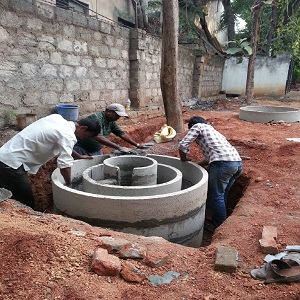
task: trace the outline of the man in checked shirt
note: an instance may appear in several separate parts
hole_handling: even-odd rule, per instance
[[[227,200],[230,189],[235,181],[242,173],[242,160],[236,149],[229,143],[225,137],[206,122],[206,120],[201,117],[195,116],[189,120],[188,126],[189,130],[185,137],[179,142],[179,154],[181,161],[191,161],[188,157],[190,150],[190,145],[195,141],[205,157],[205,159],[198,163],[203,167],[207,166],[209,176],[208,181],[208,194],[207,203],[212,215],[212,220],[215,227],[219,226],[227,219]]]

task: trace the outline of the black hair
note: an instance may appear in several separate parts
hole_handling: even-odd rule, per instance
[[[188,127],[189,129],[196,124],[199,123],[207,124],[206,120],[203,118],[198,116],[194,116],[191,118],[190,119],[188,123]]]
[[[101,129],[101,127],[98,121],[89,118],[85,118],[80,120],[77,122],[80,126],[85,126],[87,127],[87,131],[94,133],[94,136],[96,136],[100,133]]]

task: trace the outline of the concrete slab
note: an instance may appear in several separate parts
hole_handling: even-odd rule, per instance
[[[263,123],[274,122],[284,121],[285,122],[300,122],[300,110],[297,108],[286,107],[276,106],[248,106],[240,108],[239,118],[246,121]]]

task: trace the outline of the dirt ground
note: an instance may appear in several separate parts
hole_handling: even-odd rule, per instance
[[[22,299],[39,300],[66,299],[70,300],[121,299],[136,299],[151,300],[155,299],[176,300],[258,299],[281,300],[300,300],[300,283],[282,284],[264,284],[260,281],[252,279],[249,272],[262,264],[265,256],[259,244],[263,226],[276,226],[278,233],[277,243],[279,252],[283,251],[287,245],[300,245],[300,239],[300,143],[288,141],[287,138],[300,138],[300,123],[256,123],[246,122],[239,119],[239,106],[244,105],[238,98],[219,102],[207,110],[193,110],[187,107],[182,108],[185,122],[193,115],[200,115],[204,117],[232,143],[243,157],[243,174],[233,188],[230,205],[230,215],[224,224],[215,231],[211,239],[207,232],[204,239],[204,246],[197,249],[174,244],[161,239],[140,237],[116,232],[103,228],[96,228],[82,222],[51,214],[51,187],[50,176],[55,165],[50,161],[32,180],[38,200],[36,211],[30,210],[16,201],[10,200],[0,203],[0,299]],[[122,277],[98,276],[90,269],[91,255],[98,246],[97,237],[105,235],[127,239],[146,247],[147,251],[168,255],[168,262],[162,266],[155,268],[148,267],[143,260],[130,260],[146,277],[141,283],[126,282]],[[214,271],[216,248],[221,245],[233,247],[238,251],[239,262],[237,271],[232,274]],[[155,133],[165,122],[165,118],[157,118],[135,124],[127,124],[122,127],[138,142],[149,142]],[[180,135],[174,141],[162,144],[156,144],[147,151],[150,153],[178,156],[177,145]],[[169,271],[176,271],[180,276],[167,284],[153,286],[149,280],[149,275],[163,275]],[[300,109],[300,100],[287,98],[282,101],[267,99],[255,100],[255,104],[296,107]],[[3,128],[1,132],[1,145],[14,133],[11,128]],[[203,157],[197,149],[193,147],[192,154],[193,160],[198,161]]]

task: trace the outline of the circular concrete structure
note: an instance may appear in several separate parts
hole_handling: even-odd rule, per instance
[[[109,185],[113,189],[121,189],[118,195],[97,194],[83,191],[83,173],[89,168],[103,164],[106,159],[111,159],[108,155],[95,156],[92,160],[76,160],[71,169],[72,183],[78,183],[76,188],[71,188],[64,185],[64,180],[57,168],[52,175],[53,198],[56,212],[84,221],[92,225],[106,227],[123,232],[146,236],[160,236],[172,242],[194,247],[200,247],[202,241],[207,191],[208,175],[205,169],[191,162],[181,162],[179,158],[157,155],[149,155],[145,157],[155,160],[157,164],[157,184],[150,186],[121,186]],[[178,184],[180,178],[182,183],[179,191],[174,189],[174,181]],[[124,194],[126,189],[130,190],[130,196]],[[148,188],[147,195],[142,195]],[[106,194],[110,188],[106,186]],[[153,194],[149,193],[152,188]]]
[[[130,155],[122,156],[111,157],[104,160],[103,165],[104,167],[103,174],[106,179],[112,178],[117,180],[118,185],[127,186],[134,186],[153,185],[157,183],[157,162],[150,158],[144,156]]]
[[[267,106],[248,106],[240,108],[239,118],[246,121],[253,122],[267,123],[268,122],[277,122],[281,121],[288,122],[300,122],[300,110],[296,108],[285,107]]]
[[[83,174],[82,191],[97,194],[115,196],[128,196],[133,197],[137,195],[142,196],[150,196],[168,193],[170,191],[176,192],[181,190],[182,184],[182,173],[177,169],[167,165],[157,164],[157,184],[149,185],[128,185],[124,186],[118,184],[118,179],[105,178],[104,164],[100,164],[86,169]]]

